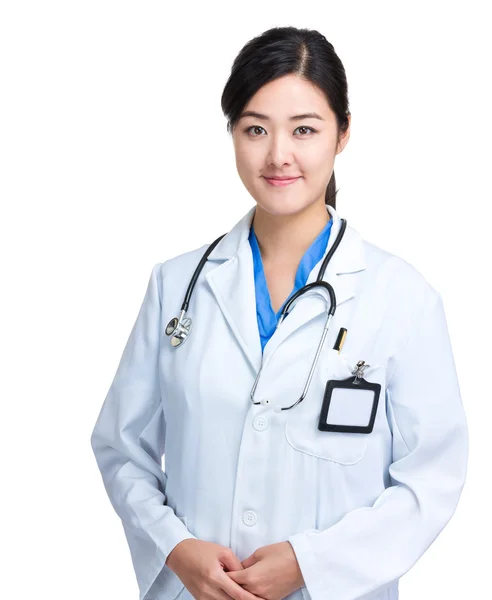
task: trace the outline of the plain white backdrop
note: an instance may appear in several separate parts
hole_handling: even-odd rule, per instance
[[[369,241],[408,260],[442,294],[469,428],[470,450],[467,480],[456,515],[414,567],[400,579],[401,600],[482,598],[489,588],[491,520],[490,516],[491,428],[490,340],[492,335],[490,302],[491,244],[491,44],[486,2],[252,2],[236,4],[187,2],[180,6],[158,1],[6,1],[0,5],[0,242],[2,274],[1,325],[2,572],[0,594],[2,598],[69,600],[137,600],[138,590],[121,523],[109,503],[90,445],[90,435],[140,306],[153,264],[200,246],[227,232],[254,203],[239,179],[219,100],[234,58],[246,41],[273,26],[291,25],[318,29],[334,46],[347,71],[352,122],[350,142],[335,162],[338,212]]]

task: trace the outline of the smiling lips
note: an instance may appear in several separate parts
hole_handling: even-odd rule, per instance
[[[289,178],[271,178],[265,177],[265,179],[270,185],[277,186],[284,186],[289,185],[297,181],[301,177]]]

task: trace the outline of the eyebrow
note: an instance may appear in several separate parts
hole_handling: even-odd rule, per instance
[[[310,118],[316,118],[314,119],[324,120],[318,113],[314,112],[308,112],[310,113],[305,113],[289,117],[289,120],[294,121],[302,120]],[[262,120],[266,121],[270,121],[270,117],[261,113],[254,111],[248,110],[241,113],[239,119],[250,116]]]

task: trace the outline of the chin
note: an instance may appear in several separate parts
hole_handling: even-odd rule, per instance
[[[309,207],[309,202],[303,202],[296,198],[288,199],[290,198],[262,198],[260,199],[255,199],[257,204],[264,211],[270,214],[278,216],[290,216],[301,212]]]

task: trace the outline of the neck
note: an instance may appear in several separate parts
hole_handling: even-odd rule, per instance
[[[324,202],[317,202],[300,212],[292,215],[273,215],[267,212],[257,205],[253,221],[254,230],[258,243],[263,261],[272,264],[297,265],[304,254],[329,221],[331,217],[326,206]]]

